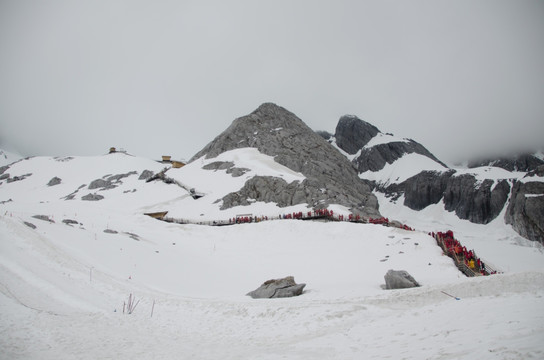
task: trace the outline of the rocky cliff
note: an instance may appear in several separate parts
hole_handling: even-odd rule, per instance
[[[404,205],[414,210],[421,210],[430,205],[442,202],[446,211],[454,212],[461,219],[465,219],[475,223],[486,224],[496,219],[507,205],[505,220],[521,235],[529,239],[544,243],[544,160],[540,157],[530,154],[475,161],[468,164],[474,171],[459,171],[450,169],[419,143],[412,140],[384,136],[378,128],[354,116],[344,116],[339,121],[332,141],[352,159],[352,163],[356,166],[361,177],[367,180],[376,191],[382,192],[393,201],[404,196]],[[437,170],[420,169],[418,173],[402,181],[396,181],[390,177],[390,172],[385,172],[381,179],[379,173],[387,164],[395,166],[408,154],[418,154],[442,165],[443,169]],[[504,168],[503,177],[481,178],[492,168]],[[518,180],[519,172],[530,172],[524,179]]]
[[[229,150],[248,147],[256,148],[262,153],[273,157],[276,162],[304,175],[306,179],[301,183],[288,183],[279,178],[255,177],[249,180],[241,190],[229,194],[223,198],[223,208],[241,205],[247,205],[252,201],[276,202],[280,206],[286,206],[305,203],[312,207],[325,207],[329,204],[339,204],[348,207],[355,213],[371,216],[379,216],[378,203],[369,186],[359,179],[356,169],[341,153],[322,137],[316,133],[294,114],[275,104],[265,103],[249,115],[234,120],[232,124],[192,158],[191,162],[202,157],[212,158]]]
[[[541,178],[544,178],[544,166],[539,166],[520,181],[515,181],[509,203],[505,216],[506,223],[511,225],[518,233],[527,238],[544,244],[544,183]]]

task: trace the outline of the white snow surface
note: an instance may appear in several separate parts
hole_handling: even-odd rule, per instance
[[[363,148],[364,149],[368,149],[378,145],[385,144],[393,142],[409,142],[410,140],[405,138],[401,138],[391,134],[378,133],[378,134],[371,139]]]
[[[416,228],[416,232],[368,224],[279,220],[220,227],[166,223],[142,214],[150,210],[168,211],[185,218],[225,219],[237,212],[274,216],[296,210],[283,209],[271,204],[254,203],[249,207],[222,212],[215,200],[240,187],[247,177],[262,174],[282,176],[287,182],[304,179],[253,150],[240,150],[212,159],[200,159],[180,169],[168,169],[167,176],[206,194],[196,201],[184,189],[174,184],[137,180],[144,169],[158,172],[166,165],[124,154],[56,159],[43,157],[20,161],[7,169],[10,176],[33,174],[19,181],[0,183],[0,359],[423,359],[544,359],[544,256],[542,248],[520,237],[499,218],[489,225],[476,225],[458,219],[437,204],[418,213],[379,197],[382,214]],[[450,229],[461,242],[504,273],[486,277],[465,278],[426,232]],[[266,280],[290,275],[307,286],[300,297],[281,299],[252,299],[245,295]],[[388,269],[407,270],[423,286],[404,290],[383,290],[384,276]],[[229,161],[250,170],[237,179],[224,171],[203,170],[202,165],[215,161]],[[92,180],[133,171],[137,172],[121,179],[113,190],[87,189]],[[123,313],[123,307],[131,293],[138,303],[132,314]],[[105,196],[101,201],[80,200],[88,192]],[[62,180],[59,185],[46,186],[55,175]],[[332,206],[335,212],[348,213],[342,206]],[[51,221],[36,219],[33,215],[46,215]],[[65,196],[75,192],[74,200],[64,200]]]

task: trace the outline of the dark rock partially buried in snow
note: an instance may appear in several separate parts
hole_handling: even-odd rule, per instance
[[[24,224],[29,227],[33,229],[36,229],[36,226],[33,224],[29,222],[24,221]]]
[[[81,198],[82,200],[91,201],[98,201],[103,199],[104,197],[104,196],[96,194],[89,193]]]
[[[392,270],[392,269],[387,272],[385,276],[384,276],[386,284],[386,289],[402,289],[406,288],[419,287],[419,283],[405,270]]]
[[[47,184],[47,186],[53,186],[57,185],[61,183],[61,179],[57,177],[53,177]]]
[[[250,296],[255,299],[258,298],[278,298],[291,297],[301,295],[306,284],[296,284],[293,276],[289,276],[281,279],[274,279],[266,281],[258,288],[255,290],[250,292],[246,295]]]
[[[54,223],[54,220],[53,220],[46,215],[35,215],[31,217],[44,221],[46,221],[52,223]]]
[[[154,174],[152,171],[145,169],[140,175],[138,179],[139,180],[147,180],[151,178]]]

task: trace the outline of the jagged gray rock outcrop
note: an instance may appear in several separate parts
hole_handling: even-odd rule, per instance
[[[516,181],[513,186],[510,202],[505,215],[505,222],[510,225],[521,235],[531,240],[544,244],[544,182],[527,180],[528,176],[524,181]],[[544,166],[541,166],[542,171],[544,172]]]
[[[124,174],[110,175],[105,175],[102,179],[98,179],[94,180],[89,184],[88,189],[96,189],[107,190],[115,188],[122,183],[121,179],[128,177],[132,175],[136,175],[137,173],[136,171],[132,171]]]
[[[81,199],[87,201],[98,201],[104,199],[104,196],[97,194],[89,193],[89,194],[82,196]]]
[[[139,177],[138,180],[147,180],[151,178],[154,174],[151,170],[147,170],[147,169],[143,171],[142,172]]]
[[[213,162],[203,166],[203,169],[208,170],[215,170],[213,171],[222,170],[226,170],[226,174],[230,174],[234,177],[238,177],[243,175],[249,171],[250,169],[234,167],[234,163],[232,162],[226,162],[216,161],[218,162]]]
[[[274,279],[265,281],[260,287],[245,295],[250,296],[255,299],[258,298],[281,298],[297,296],[301,295],[306,284],[296,284],[293,276],[289,276],[281,279]]]
[[[307,203],[312,207],[324,207],[332,203],[343,205],[362,215],[379,216],[377,199],[371,192],[369,186],[360,180],[354,167],[340,152],[293,114],[282,107],[266,102],[249,115],[237,119],[224,131],[192,158],[191,162],[202,157],[213,158],[226,151],[246,147],[256,148],[262,153],[273,157],[276,162],[304,175],[306,179],[300,184],[285,185],[278,181],[273,191],[270,191],[272,180],[260,178],[248,183],[242,190],[223,198],[222,208],[229,208],[253,199],[268,199],[273,202],[281,203],[285,206],[303,203]]]
[[[47,184],[49,186],[53,186],[57,185],[61,183],[61,179],[57,177],[53,177]]]
[[[468,220],[474,223],[484,224],[488,223],[497,217],[502,210],[508,198],[510,187],[507,180],[499,180],[496,185],[494,180],[487,179],[480,183],[476,179],[473,175],[467,174],[462,175],[450,177],[447,188],[444,193],[444,199],[445,209],[449,211],[454,211],[459,218]]]
[[[390,269],[384,276],[385,281],[386,285],[386,289],[400,289],[411,288],[420,286],[418,282],[405,270],[396,270]]]
[[[374,137],[380,132],[378,128],[352,115],[345,115],[340,118],[335,131],[336,145],[349,154],[354,155],[370,141]]]
[[[435,171],[424,171],[408,179],[404,183],[404,196],[405,194],[404,205],[405,205],[414,210],[421,210],[430,205],[438,203],[444,197],[444,193],[447,188],[449,180],[454,173],[454,171],[448,171],[443,173]]]
[[[414,210],[421,210],[432,204],[436,204],[443,200],[445,210],[455,212],[458,217],[475,223],[486,224],[497,218],[508,200],[510,189],[509,181],[505,179],[495,181],[489,179],[479,182],[474,175],[468,174],[457,175],[453,169],[445,172],[431,171],[424,171],[408,179],[402,183],[380,188],[378,190],[385,193],[389,198],[395,199],[404,194],[404,205]]]

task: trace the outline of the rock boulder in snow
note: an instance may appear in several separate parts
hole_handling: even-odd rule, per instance
[[[386,289],[400,289],[416,287],[420,286],[418,282],[405,270],[391,270],[386,273],[384,277],[386,284]]]
[[[49,186],[53,186],[57,185],[61,183],[61,179],[57,177],[53,177],[47,184]]]
[[[291,297],[301,295],[306,284],[296,284],[293,276],[289,276],[281,279],[274,279],[266,281],[257,289],[248,293],[247,295],[253,298],[278,298]]]

